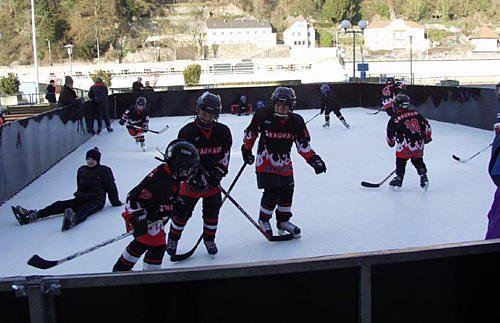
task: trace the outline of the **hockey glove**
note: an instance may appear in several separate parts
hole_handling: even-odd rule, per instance
[[[246,149],[244,145],[242,145],[241,149],[244,162],[250,165],[252,165],[253,164],[255,160],[255,156],[253,155],[251,150],[247,149]]]
[[[142,128],[143,130],[143,131],[147,132],[149,129],[149,125],[148,124],[144,124]]]
[[[135,239],[145,235],[148,231],[148,227],[146,214],[142,212],[137,212],[137,213],[134,217],[130,218],[130,222],[134,229],[133,235]]]
[[[125,125],[126,121],[125,119],[120,119],[119,123],[121,126]]]
[[[202,174],[197,174],[193,176],[192,177],[189,181],[188,181],[190,185],[194,187],[199,190],[202,190],[205,186],[206,183],[201,175]]]
[[[207,182],[213,186],[218,186],[223,177],[226,176],[226,175],[228,171],[223,167],[216,165],[209,173],[209,175],[207,179]]]
[[[325,172],[326,174],[326,166],[322,159],[321,159],[319,155],[315,155],[311,156],[308,162],[314,169],[316,174],[319,174]]]
[[[173,211],[174,215],[178,215],[182,213],[184,211],[185,207],[185,201],[180,197],[179,196],[173,204]]]

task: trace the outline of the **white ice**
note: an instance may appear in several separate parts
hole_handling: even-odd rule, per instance
[[[487,225],[486,215],[492,202],[495,187],[487,174],[488,150],[466,163],[460,163],[450,158],[454,154],[466,159],[485,147],[493,140],[493,132],[430,120],[433,131],[433,141],[426,146],[424,159],[427,165],[430,187],[425,194],[419,186],[419,179],[413,166],[408,163],[402,192],[389,191],[387,181],[381,188],[362,188],[360,181],[379,182],[395,168],[395,152],[385,142],[385,130],[388,117],[383,113],[369,116],[367,108],[352,108],[341,110],[352,129],[346,129],[332,113],[330,128],[322,128],[323,116],[319,116],[307,124],[312,138],[312,147],[326,162],[328,169],[326,174],[316,175],[292,146],[296,186],[293,205],[293,222],[302,228],[302,237],[288,242],[270,242],[228,201],[222,206],[216,241],[220,250],[215,259],[209,257],[204,246],[200,245],[192,257],[180,263],[171,263],[168,256],[164,257],[163,268],[177,268],[301,258],[435,245],[484,239]],[[27,265],[27,260],[35,253],[48,260],[57,260],[121,234],[126,230],[121,214],[124,207],[111,207],[108,200],[104,209],[69,231],[61,232],[62,216],[53,216],[25,226],[19,226],[11,211],[11,205],[21,205],[30,209],[40,209],[57,200],[70,199],[76,188],[76,169],[85,162],[85,152],[96,145],[103,152],[102,164],[110,166],[114,172],[121,200],[125,201],[126,194],[159,163],[154,157],[159,156],[156,147],[163,151],[168,143],[175,138],[180,128],[189,121],[187,116],[152,118],[150,129],[160,129],[167,123],[171,128],[162,135],[147,134],[147,152],[142,152],[124,128],[114,122],[114,133],[104,133],[92,138],[0,207],[0,260],[0,277],[111,272],[112,267],[131,239],[127,238],[47,270],[36,269]],[[256,220],[258,215],[261,193],[256,186],[254,167],[248,165],[232,193],[233,198]],[[229,173],[222,183],[227,189],[242,165],[240,150],[244,129],[250,121],[251,116],[222,115],[219,120],[230,127],[234,139]],[[178,253],[190,250],[202,231],[201,210],[199,202],[179,244]],[[318,110],[298,110],[307,122]],[[135,270],[142,270],[142,260],[136,264]]]

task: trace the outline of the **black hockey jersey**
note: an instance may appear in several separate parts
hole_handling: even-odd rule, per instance
[[[321,94],[321,112],[327,111],[325,112],[328,114],[332,111],[339,111],[341,107],[340,106],[338,102],[337,98],[334,93],[330,90],[325,92]]]
[[[149,113],[145,107],[141,110],[137,109],[135,105],[131,105],[123,114],[121,119],[127,121],[127,128],[134,128],[128,125],[132,125],[143,128],[144,126],[149,124]]]
[[[256,172],[261,173],[273,173],[285,176],[289,176],[293,175],[292,161],[290,156],[292,144],[295,142],[298,152],[307,162],[315,153],[310,146],[310,136],[302,116],[292,113],[285,119],[275,117],[271,108],[266,107],[257,110],[253,117],[251,122],[244,132],[244,145],[245,149],[252,149],[257,138],[261,134],[258,144],[256,163]]]
[[[403,158],[422,157],[424,152],[424,145],[432,140],[431,137],[431,128],[428,122],[418,111],[405,109],[398,109],[394,115],[392,115],[387,125],[387,143],[392,147],[396,144],[396,156]]]

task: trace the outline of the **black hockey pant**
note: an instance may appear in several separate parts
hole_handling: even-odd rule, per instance
[[[207,241],[214,241],[217,229],[220,208],[222,201],[220,191],[219,193],[202,198],[203,235],[203,239]],[[194,209],[199,199],[185,196],[183,196],[185,207],[182,213],[173,217],[172,220],[169,233],[169,239],[178,240],[180,239],[185,226],[192,215]]]
[[[127,247],[113,267],[113,271],[130,271],[134,266],[143,254],[146,253],[143,260],[144,264],[143,270],[157,270],[161,269],[162,261],[164,256],[166,245],[152,246],[139,242],[134,239]]]
[[[50,205],[38,211],[38,218],[44,218],[52,215],[61,214],[68,208],[71,208],[76,214],[77,223],[85,221],[87,217],[97,212],[103,208],[103,204],[97,201],[84,201],[73,198],[75,199],[61,201],[57,201]]]
[[[326,109],[324,114],[325,120],[325,121],[329,121],[330,119],[330,113],[333,112],[337,117],[340,120],[344,119],[340,111],[340,109]]]
[[[422,157],[413,157],[412,159],[411,157],[411,162],[414,166],[416,168],[417,172],[419,175],[423,175],[427,173],[426,165],[425,164]],[[404,177],[405,173],[406,166],[408,159],[409,158],[405,158],[397,157],[396,160],[396,175],[401,177],[402,178]]]
[[[294,190],[294,180],[293,176],[281,176],[277,174],[261,173],[257,173],[258,188],[264,189],[261,201],[259,217],[261,221],[269,221],[276,207],[276,220],[279,222],[286,222],[291,218],[292,214],[291,209]]]

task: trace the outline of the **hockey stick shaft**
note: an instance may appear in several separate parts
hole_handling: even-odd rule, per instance
[[[195,251],[200,243],[203,237],[203,232],[195,244],[195,245],[191,250],[186,253],[177,255],[171,256],[170,260],[173,262],[180,261],[184,260],[192,256]],[[247,164],[248,163],[244,163],[233,181],[230,186],[228,191],[228,195],[231,192],[242,173],[245,168]],[[221,206],[223,205],[227,198],[227,194],[222,201]]]
[[[470,157],[466,159],[462,159],[456,156],[457,155],[452,155],[452,158],[460,162],[464,163],[474,158],[489,148],[494,144],[492,143],[489,144],[489,145],[480,151],[476,153]]]
[[[28,260],[28,265],[41,269],[48,269],[64,263],[73,259],[81,256],[86,254],[123,239],[133,234],[135,230],[131,230],[116,237],[106,240],[93,246],[58,260],[47,260],[43,258],[36,254]],[[157,223],[161,221],[166,221],[162,219],[148,225],[151,227]],[[166,220],[168,222],[169,217]]]
[[[385,183],[396,171],[396,169],[394,169],[391,173],[384,178],[381,182],[377,183],[373,183],[365,182],[366,181],[361,182],[361,184],[363,187],[367,187],[374,188],[379,187]]]
[[[159,131],[153,130],[151,129],[145,130],[141,127],[135,125],[129,124],[126,125],[136,129],[142,130],[146,132],[151,132],[156,134],[160,134],[166,131],[169,127],[168,125],[164,127],[164,128]]]
[[[315,115],[310,119],[306,122],[304,123],[306,124],[313,120],[314,119],[322,113],[321,111]]]
[[[257,223],[255,221],[234,199],[221,187],[219,186],[222,192],[235,206],[263,235],[270,241],[284,241],[293,239],[294,235],[291,233],[279,236],[272,236],[266,233],[261,226]]]
[[[374,112],[367,112],[367,114],[375,115],[384,110],[384,108],[382,107],[380,108]]]

